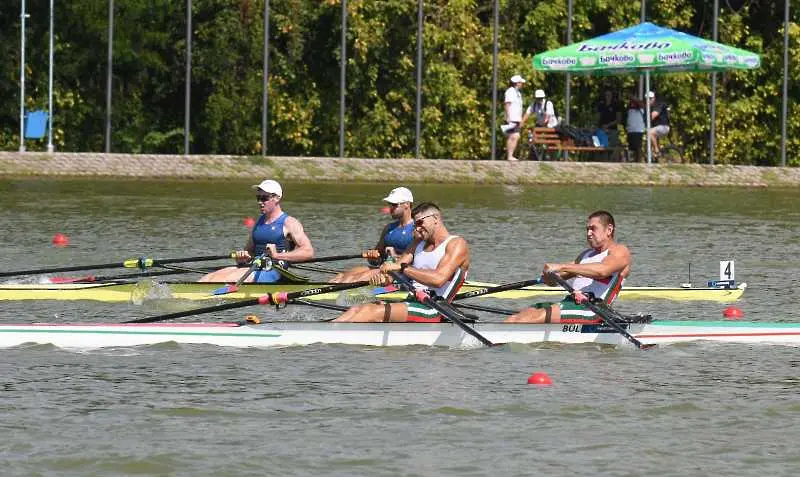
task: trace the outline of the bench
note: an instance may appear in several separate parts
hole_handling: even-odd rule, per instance
[[[613,156],[626,149],[621,146],[602,147],[584,146],[576,146],[573,139],[559,135],[554,128],[540,127],[529,128],[528,140],[531,153],[530,160],[547,160],[549,156],[558,159],[559,154],[552,156],[551,152],[574,152],[580,154],[587,153],[603,153],[607,154],[607,160],[611,160]]]

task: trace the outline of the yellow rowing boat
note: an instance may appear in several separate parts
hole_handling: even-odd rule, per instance
[[[223,295],[213,295],[214,291],[226,285],[219,283],[180,282],[156,282],[145,280],[138,282],[131,282],[36,284],[0,284],[0,300],[89,300],[107,302],[128,302],[139,303],[145,300],[167,299],[190,300],[233,299],[251,298],[278,291],[289,292],[315,288],[327,284],[317,283],[289,284],[241,284],[236,292]],[[743,282],[734,287],[675,287],[629,286],[622,288],[619,300],[658,300],[731,302],[740,299],[747,285]],[[488,295],[487,297],[506,299],[520,299],[557,298],[566,294],[561,287],[537,285]],[[491,283],[467,281],[460,292],[496,285]],[[338,292],[308,297],[315,300],[336,300]],[[406,293],[394,292],[378,295],[382,298],[397,299],[404,297]],[[371,293],[373,289],[362,289],[362,295]]]

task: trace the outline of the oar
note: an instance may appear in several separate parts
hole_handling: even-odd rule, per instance
[[[216,305],[173,313],[143,318],[122,322],[125,323],[150,323],[164,321],[182,317],[204,314],[256,305],[284,304],[294,299],[338,291],[350,288],[365,286],[369,282],[354,282],[356,283],[339,284],[314,288],[293,292],[282,292],[268,293],[256,298],[241,300],[235,302]]]
[[[120,262],[101,264],[47,268],[5,272],[0,272],[0,277],[18,276],[76,271],[101,269],[120,268],[137,268],[142,269],[174,263],[191,262],[208,261],[232,258],[236,255],[232,253],[227,255],[222,255],[191,257],[167,259],[157,260],[143,257],[134,259],[130,259]]]
[[[541,276],[539,278],[499,285],[491,287],[485,287],[457,294],[452,300],[459,300],[481,296],[525,287],[535,285],[542,283]]]
[[[437,296],[434,292],[430,291],[417,294],[417,299],[421,299],[423,303],[433,308],[449,319],[467,333],[475,338],[484,345],[490,347],[495,345],[473,328],[464,323],[467,319],[463,314],[454,308],[444,300]],[[407,289],[410,293],[414,293],[414,288],[412,283],[404,274],[395,272],[390,273],[394,280]]]
[[[51,283],[63,284],[76,283],[100,283],[110,281],[133,279],[158,276],[192,273],[207,273],[207,271],[200,270],[170,269],[171,270],[151,271],[141,273],[100,276],[89,275],[78,277],[49,277]]]
[[[263,267],[265,262],[269,258],[262,254],[252,260],[252,264],[242,276],[233,284],[229,284],[212,291],[212,295],[221,295],[236,292],[241,284],[258,268]],[[271,260],[269,263],[271,269]]]
[[[647,349],[656,346],[655,344],[643,344],[626,330],[618,323],[613,315],[617,314],[605,306],[592,302],[592,300],[586,300],[583,304],[599,316],[600,316],[604,323],[613,328],[619,333],[640,349]],[[569,283],[554,272],[548,272],[551,278],[556,282],[570,294],[574,294],[575,290]]]
[[[287,263],[294,264],[313,263],[328,262],[337,261],[360,258],[379,258],[369,251],[364,251],[357,254],[342,255],[338,255],[322,257],[300,260],[293,261],[289,260],[282,260]]]

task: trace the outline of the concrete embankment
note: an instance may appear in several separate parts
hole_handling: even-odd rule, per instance
[[[681,164],[652,164],[565,162],[529,162],[385,159],[294,157],[263,157],[194,155],[190,156],[129,154],[75,153],[0,152],[0,176],[11,177],[77,177],[94,176],[98,177],[176,179],[272,177],[278,179],[305,182],[322,182],[464,183],[499,184],[584,184],[652,186],[729,186],[752,187],[800,187],[800,168]]]

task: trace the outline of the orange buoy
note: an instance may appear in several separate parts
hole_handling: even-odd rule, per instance
[[[727,319],[735,320],[736,319],[741,319],[743,316],[743,312],[740,308],[733,306],[727,306],[723,311],[723,316]]]
[[[53,236],[52,240],[52,244],[57,247],[66,247],[69,243],[69,238],[65,235],[61,233],[57,233]]]
[[[527,384],[534,385],[542,387],[547,387],[552,386],[553,382],[547,373],[543,372],[535,372],[529,376],[527,380]]]
[[[249,229],[253,228],[255,224],[255,222],[254,218],[250,217],[245,217],[243,220],[243,225]]]
[[[383,214],[388,214],[391,212],[391,208],[387,206],[385,207],[380,208],[380,212]]]

